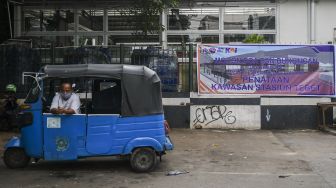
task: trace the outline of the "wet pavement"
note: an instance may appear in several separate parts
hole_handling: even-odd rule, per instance
[[[140,188],[144,187],[163,188],[194,187],[268,187],[336,187],[336,136],[313,130],[277,131],[207,130],[197,130],[175,129],[170,133],[176,149],[164,156],[162,161],[154,172],[142,174],[131,172],[128,161],[108,157],[83,159],[76,162],[50,162],[40,161],[22,170],[11,170],[6,168],[1,160],[0,165],[0,188],[15,187],[113,187],[119,188],[134,187]],[[13,134],[0,132],[0,152],[3,153],[3,143]],[[167,172],[174,170],[188,173],[173,176],[166,176]]]

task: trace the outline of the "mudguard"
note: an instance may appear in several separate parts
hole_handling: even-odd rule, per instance
[[[15,136],[13,136],[6,144],[4,147],[5,149],[9,148],[18,147],[22,147],[20,138]]]
[[[141,138],[136,138],[130,141],[126,146],[124,150],[123,154],[130,154],[134,148],[143,147],[151,147],[156,151],[161,152],[159,151],[163,151],[163,146],[156,140],[152,138],[148,137],[139,137]]]

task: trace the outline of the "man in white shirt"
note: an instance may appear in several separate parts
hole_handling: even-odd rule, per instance
[[[80,100],[79,96],[74,93],[73,92],[72,88],[70,83],[64,83],[61,85],[61,89],[59,93],[56,93],[56,94],[53,99],[50,109],[50,112],[54,114],[80,114]]]

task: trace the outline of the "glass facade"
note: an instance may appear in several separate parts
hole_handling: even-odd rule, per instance
[[[229,43],[233,42],[238,43],[243,43],[248,36],[254,34],[263,36],[265,40],[265,43],[276,43],[276,10],[275,6],[255,7],[236,7],[213,8],[176,9],[171,9],[167,18],[168,24],[168,43],[172,44],[185,43]],[[218,34],[216,36],[212,33]]]
[[[246,8],[224,8],[224,29],[227,30],[274,30],[275,28],[275,8],[268,7],[258,8],[253,8],[250,7]]]
[[[44,10],[26,9],[23,14],[24,15],[23,30],[24,31],[74,31],[74,12],[71,10]]]
[[[129,14],[130,13],[120,11],[118,10],[108,10],[108,30],[111,31],[133,31],[137,30],[138,27],[139,29],[139,24],[143,24],[140,22],[143,22],[142,19],[137,16]],[[160,16],[158,14],[156,18],[155,16],[155,22],[159,23]]]
[[[254,34],[264,36],[265,43],[275,43],[277,34],[276,29],[276,10],[276,3],[271,2],[262,5],[251,1],[250,4],[237,2],[233,5],[224,3],[207,7],[184,8],[170,9],[166,11],[166,19],[165,32],[157,34],[151,34],[144,37],[136,35],[136,31],[141,21],[135,16],[116,9],[106,9],[102,8],[88,9],[36,9],[23,6],[22,11],[21,31],[23,36],[42,37],[41,42],[47,41],[55,43],[56,46],[69,45],[79,46],[84,45],[112,45],[126,43],[124,44],[160,45],[160,38],[167,42],[168,46],[181,44],[196,43],[228,43],[233,42],[238,43],[243,42],[250,35]],[[159,14],[156,21],[160,20]]]
[[[108,13],[108,30],[111,31],[128,31],[135,30],[136,28],[136,20],[135,16],[129,15],[125,15],[121,12],[117,10],[109,10]]]
[[[88,31],[86,32],[95,31],[103,31],[103,18],[104,14],[103,10],[82,10],[80,11],[79,12],[79,20],[78,31]]]
[[[218,30],[219,28],[219,9],[217,8],[206,8],[202,9],[197,8],[193,9],[172,9],[169,11],[168,20],[168,29],[171,30]]]

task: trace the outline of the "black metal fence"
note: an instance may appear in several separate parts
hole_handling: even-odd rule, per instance
[[[3,93],[6,85],[10,83],[16,84],[18,89],[18,93],[20,97],[26,94],[28,87],[21,85],[22,76],[22,72],[29,72],[38,71],[41,64],[41,59],[38,53],[33,49],[24,45],[0,45],[0,89],[1,93]]]
[[[123,64],[144,65],[156,71],[160,77],[162,82],[162,88],[163,92],[188,92],[197,90],[196,59],[196,46],[192,44],[185,46],[175,46],[168,49],[163,49],[159,47],[151,46],[136,46],[124,45],[119,45],[104,47],[93,46],[77,47],[55,47],[52,45],[36,48],[32,48],[24,45],[0,45],[0,90],[2,93],[7,83],[15,83],[18,87],[18,94],[24,96],[28,88],[21,85],[21,78],[22,72],[37,72],[42,65],[52,64]]]

